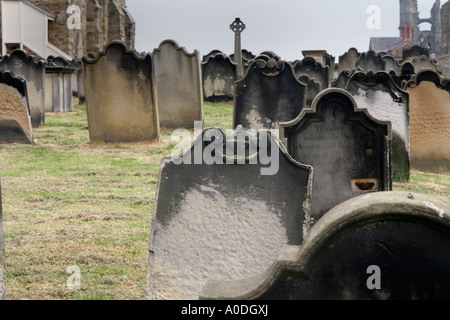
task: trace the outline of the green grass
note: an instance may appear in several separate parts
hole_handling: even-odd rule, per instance
[[[59,299],[92,300],[143,299],[148,257],[148,242],[161,158],[169,155],[176,143],[171,140],[171,130],[161,131],[161,142],[125,144],[108,144],[90,143],[85,106],[76,106],[76,112],[64,115],[46,115],[46,126],[34,130],[36,145],[30,146],[11,144],[0,146],[0,173],[2,186],[8,289],[9,299]],[[430,194],[450,202],[450,176],[412,172],[410,181],[396,182],[393,188]],[[217,127],[223,130],[232,129],[233,104],[205,104],[205,127]],[[65,270],[74,264],[81,268],[81,287],[73,292],[67,288],[67,281],[70,276]]]

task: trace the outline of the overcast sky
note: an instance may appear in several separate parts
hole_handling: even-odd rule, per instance
[[[326,50],[337,58],[353,46],[360,51],[368,51],[370,37],[399,37],[399,0],[393,0],[223,0],[126,0],[127,7],[136,22],[136,50],[140,52],[151,52],[165,39],[173,39],[190,52],[198,50],[201,57],[213,50],[219,50],[227,54],[234,53],[234,33],[228,28],[237,16],[246,24],[246,29],[242,34],[242,48],[250,51],[256,55],[267,50],[273,51],[283,59],[291,61],[303,58],[302,50]],[[429,17],[434,0],[419,0],[419,10],[421,19]],[[380,9],[379,20],[374,16],[375,12],[367,9],[374,5]],[[420,28],[429,29],[428,24],[423,24]],[[371,22],[371,29],[367,26]]]

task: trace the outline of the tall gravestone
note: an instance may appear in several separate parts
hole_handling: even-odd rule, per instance
[[[347,52],[340,56],[339,57],[338,70],[338,74],[339,74],[345,70],[352,70],[356,67],[356,62],[359,58],[361,54],[360,54],[356,48],[350,48]]]
[[[358,59],[355,64],[355,67],[359,68],[358,67],[367,72],[371,70],[374,72],[380,71],[384,71],[386,68],[386,62],[387,61],[383,60],[383,55],[372,50],[369,50],[371,51],[361,53]]]
[[[113,41],[108,44],[103,51],[98,53],[96,57],[92,59],[87,56],[82,59],[83,74],[86,90],[86,100],[90,140],[94,142],[127,142],[148,141],[159,139],[159,128],[158,111],[152,63],[152,58],[151,54],[139,55],[135,50],[129,50],[122,41]]]
[[[411,167],[414,169],[429,172],[450,172],[450,81],[432,70],[422,70],[405,83],[405,89],[410,93],[410,121]]]
[[[3,56],[0,62],[0,70],[5,71],[10,71],[15,75],[24,78],[27,82],[27,87],[30,110],[31,121],[33,127],[38,127],[44,125],[45,119],[45,62],[42,60],[38,60],[21,50],[14,50],[8,55]]]
[[[34,144],[33,132],[30,115],[30,110],[28,102],[27,89],[27,82],[23,79],[19,77],[15,77],[11,72],[0,72],[0,143],[7,143],[14,142],[28,144]]]
[[[1,184],[0,186],[0,300],[6,300],[7,298],[7,280],[6,273],[5,252],[4,233],[3,222],[2,203],[1,188]]]
[[[374,119],[366,110],[357,108],[356,102],[346,90],[331,88],[323,91],[317,96],[312,105],[311,109],[303,109],[300,115],[292,121],[280,124],[280,135],[285,142],[290,155],[299,162],[311,165],[314,169],[313,195],[311,201],[313,222],[319,220],[329,209],[348,199],[369,192],[383,191],[392,189],[391,178],[391,125]]]
[[[234,97],[234,83],[236,80],[236,65],[229,57],[222,53],[216,53],[218,54],[210,55],[202,64],[202,73],[203,93],[203,97],[205,101],[211,102],[232,101]]]
[[[259,58],[254,60],[249,67],[245,77],[235,83],[234,118],[233,122],[234,126],[241,125],[246,129],[274,129],[279,127],[278,122],[289,121],[295,118],[305,106],[306,102],[306,85],[300,82],[295,75],[292,66],[288,63],[281,60],[277,61],[267,56],[259,56]]]
[[[410,169],[410,143],[409,120],[409,94],[397,86],[392,78],[388,73],[381,71],[374,73],[370,71],[366,73],[362,72],[355,72],[348,81],[345,89],[351,93],[359,108],[367,109],[372,117],[381,121],[390,121],[392,125],[392,169],[393,177],[398,177],[402,179],[409,177]]]
[[[70,62],[61,57],[56,57],[50,56],[47,58],[46,71],[46,79],[45,112],[52,112],[60,113],[69,112],[73,112],[73,95],[72,76],[76,69],[70,66]]]
[[[153,51],[153,55],[159,112],[160,126],[167,128],[194,128],[194,121],[203,121],[203,97],[202,90],[201,69],[199,57],[199,53],[196,49],[193,53],[188,53],[184,47],[180,47],[174,40],[165,40]]]
[[[262,272],[274,262],[283,244],[300,244],[309,229],[309,205],[312,175],[312,168],[298,163],[291,158],[275,136],[270,133],[245,131],[241,127],[225,134],[220,130],[212,127],[202,132],[190,149],[183,154],[162,160],[149,244],[149,266],[146,290],[146,299],[196,299],[206,282],[211,279],[242,279],[255,272]],[[268,155],[272,161],[266,161]]]
[[[450,208],[449,204],[432,197],[414,193],[400,192],[381,192],[353,198],[333,208],[311,229],[302,246],[285,246],[276,262],[265,272],[248,279],[237,282],[210,281],[203,290],[201,299],[215,299],[308,300],[450,300],[450,260],[447,255],[450,250]]]

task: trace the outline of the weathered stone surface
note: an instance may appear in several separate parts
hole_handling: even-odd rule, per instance
[[[29,114],[29,110],[26,81],[19,77],[15,77],[11,72],[0,72],[0,143],[7,143],[14,142],[28,144],[33,144],[34,141],[30,115]]]
[[[407,61],[403,63],[402,62],[399,73],[394,71],[395,70],[391,70],[389,73],[398,87],[403,88],[404,86],[404,82],[409,81],[414,73],[415,73],[413,64],[411,62]]]
[[[73,112],[73,101],[72,74],[77,70],[71,66],[70,62],[61,57],[56,57],[50,56],[47,58],[46,71],[46,80],[51,76],[52,81],[46,81],[45,110],[47,112],[54,112],[58,113],[69,112]]]
[[[167,128],[194,128],[194,121],[203,121],[203,96],[202,89],[201,70],[199,58],[199,53],[196,49],[193,53],[188,53],[184,47],[180,47],[174,40],[166,40],[160,43],[158,48],[154,49],[153,54],[159,113],[160,126]]]
[[[356,65],[356,61],[360,58],[360,54],[356,48],[350,48],[347,52],[340,56],[339,57],[338,70],[338,74],[339,74],[345,70],[350,70],[350,71],[354,69]]]
[[[311,109],[303,109],[300,115],[292,121],[280,124],[280,137],[286,140],[287,148],[291,156],[299,162],[311,165],[314,169],[313,195],[311,200],[313,222],[317,221],[329,210],[338,204],[350,198],[369,192],[384,191],[391,190],[391,124],[374,119],[365,109],[358,109],[355,100],[348,91],[332,88],[323,91],[317,96],[312,105]]]
[[[430,69],[439,72],[437,62],[429,58],[426,56],[420,56],[418,57],[413,57],[407,60],[408,61],[412,63],[414,67],[414,71],[416,74],[420,72],[420,70],[425,69]]]
[[[386,68],[386,63],[383,59],[384,54],[378,53],[372,50],[367,51],[369,52],[365,52],[361,53],[358,59],[355,64],[355,67],[358,67],[367,72],[371,70],[374,72],[380,71],[384,71]]]
[[[166,158],[162,160],[149,244],[149,271],[147,279],[146,299],[196,299],[206,282],[211,279],[240,279],[265,270],[275,261],[283,244],[300,244],[305,233],[309,230],[309,203],[311,188],[312,168],[298,163],[289,156],[274,134],[263,136],[240,129],[225,135],[219,129],[211,128],[204,131],[189,150],[179,157]],[[264,175],[262,170],[268,167],[263,160],[265,152],[269,152],[273,160],[279,163],[279,170],[272,175]],[[199,162],[195,160],[198,155],[212,154],[212,147],[215,151],[215,162],[210,164],[202,157]],[[241,142],[248,138],[248,142],[235,148],[235,137]],[[237,151],[229,153],[225,150],[230,147]],[[180,163],[183,158],[193,164]]]
[[[285,246],[277,261],[265,272],[248,279],[237,282],[210,281],[202,292],[202,299],[230,299],[297,300],[359,300],[374,299],[379,300],[450,299],[450,260],[448,254],[450,247],[450,207],[447,203],[428,196],[403,192],[382,192],[365,195],[351,199],[330,210],[310,231],[302,246]],[[371,287],[375,282],[371,277],[375,274],[371,266],[379,267],[381,284],[379,290]]]
[[[358,108],[367,109],[373,118],[382,121],[390,121],[392,125],[392,171],[393,177],[397,176],[403,179],[409,177],[410,170],[409,111],[409,94],[397,86],[392,78],[388,73],[381,71],[374,73],[370,71],[366,73],[362,72],[355,72],[348,81],[345,89],[351,93],[357,104]]]
[[[140,55],[133,50],[128,50],[123,42],[113,41],[106,46],[103,52],[101,52],[93,59],[86,57],[82,59],[84,80],[86,89],[86,100],[90,138],[91,142],[125,142],[148,141],[159,139],[159,129],[158,110],[156,98],[156,91],[152,70],[152,58],[150,54]]]
[[[6,272],[5,253],[4,232],[3,224],[2,203],[1,188],[1,184],[0,186],[0,300],[6,300],[7,298],[7,283]]]
[[[411,78],[405,85],[406,90],[410,93],[410,133],[411,155],[411,168],[428,172],[450,172],[450,81],[431,70],[422,70]]]
[[[298,78],[306,75],[311,79],[320,84],[320,90],[323,90],[329,87],[329,66],[323,66],[319,63],[312,57],[307,57],[302,60],[296,62],[293,66],[294,72]]]
[[[45,62],[42,60],[38,60],[21,50],[14,50],[8,55],[3,56],[0,62],[0,70],[5,71],[10,71],[15,75],[24,78],[27,82],[27,93],[30,109],[30,115],[33,128],[34,127],[38,127],[44,125],[45,119]]]
[[[203,97],[205,101],[212,102],[230,101],[234,99],[234,83],[236,80],[236,64],[228,57],[222,53],[217,53],[209,56],[202,64]]]
[[[265,55],[260,55],[258,59],[254,60],[249,67],[245,77],[241,80],[235,83],[234,118],[233,123],[234,127],[241,125],[246,129],[260,129],[265,128],[269,129],[278,128],[278,123],[284,121],[289,121],[295,118],[306,104],[306,86],[298,80],[295,76],[292,66],[288,63],[281,60],[277,61],[275,59]]]
[[[385,64],[385,71],[389,73],[392,72],[396,74],[400,73],[401,71],[401,63],[393,57],[390,55],[386,55],[381,58],[384,60]]]

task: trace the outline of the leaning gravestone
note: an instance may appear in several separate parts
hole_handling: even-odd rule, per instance
[[[370,71],[366,73],[362,72],[355,72],[348,81],[345,89],[351,93],[359,108],[367,109],[372,117],[381,121],[390,121],[392,125],[392,171],[393,177],[403,178],[409,178],[410,168],[410,159],[409,104],[409,94],[397,86],[392,78],[388,73],[381,71],[374,73]]]
[[[158,48],[154,49],[153,54],[157,92],[160,126],[167,128],[194,128],[194,122],[199,121],[203,121],[203,100],[201,74],[201,68],[199,58],[199,53],[196,49],[193,53],[188,53],[184,47],[180,47],[174,40],[165,40],[160,44]]]
[[[299,162],[311,165],[314,169],[313,194],[311,202],[312,218],[316,221],[334,206],[350,198],[369,192],[391,190],[391,125],[374,119],[365,109],[358,109],[353,97],[345,90],[332,88],[322,91],[313,102],[311,109],[303,109],[301,114],[295,119],[286,123],[280,123],[280,135],[285,141],[290,155]]]
[[[240,282],[209,282],[202,292],[202,299],[321,300],[446,300],[450,299],[450,260],[447,255],[450,250],[450,208],[449,204],[432,197],[419,194],[403,192],[381,192],[353,198],[332,209],[311,229],[302,246],[289,246],[284,247],[277,261],[265,272]]]
[[[358,67],[367,72],[371,70],[374,72],[380,71],[384,71],[386,68],[386,62],[387,61],[383,60],[383,55],[372,50],[369,50],[371,51],[361,53],[358,59],[355,64],[355,67]]]
[[[356,48],[350,48],[348,51],[339,57],[338,70],[338,74],[339,74],[345,70],[350,70],[350,71],[354,69],[356,65],[356,62],[359,58],[361,54],[360,54]]]
[[[7,298],[7,280],[6,273],[5,252],[4,235],[2,207],[1,184],[0,186],[0,300],[6,300]]]
[[[222,53],[216,53],[218,54],[210,55],[202,65],[202,72],[203,94],[204,100],[210,102],[215,102],[230,101],[234,99],[234,83],[236,80],[236,64],[228,57]]]
[[[306,75],[311,79],[320,84],[320,90],[323,90],[329,87],[329,66],[322,66],[322,64],[318,62],[312,57],[306,57],[302,60],[296,62],[293,66],[294,72],[298,78]]]
[[[31,120],[33,127],[38,127],[44,125],[45,119],[45,62],[42,60],[38,60],[21,50],[14,50],[8,55],[3,56],[0,62],[0,70],[5,71],[10,71],[15,75],[24,78],[27,82],[27,86]]]
[[[442,77],[438,73],[433,70],[422,70],[411,78],[411,80],[405,83],[405,87],[410,95],[410,133],[411,155],[411,167],[414,169],[429,172],[450,172],[450,80]]]
[[[155,84],[152,69],[152,58],[151,54],[139,55],[135,50],[129,50],[122,41],[112,41],[93,60],[85,56],[82,61],[83,73],[86,90],[86,101],[90,138],[91,142],[127,142],[148,141],[159,139],[159,126]]]
[[[234,126],[241,125],[246,129],[273,129],[278,128],[278,122],[289,121],[295,118],[305,106],[306,102],[306,86],[297,79],[290,64],[281,60],[277,61],[275,59],[265,55],[260,55],[258,59],[254,60],[249,67],[245,77],[242,80],[235,82],[234,118],[233,122]]]
[[[14,142],[28,144],[33,144],[33,134],[31,120],[29,112],[30,108],[29,108],[27,92],[27,84],[25,80],[19,77],[15,77],[11,72],[0,72],[0,144]]]
[[[182,155],[162,160],[149,244],[150,253],[146,292],[146,299],[197,299],[201,289],[209,279],[240,279],[263,271],[274,262],[283,244],[300,244],[309,227],[309,208],[312,168],[298,163],[289,156],[276,137],[266,131],[257,133],[245,131],[241,127],[226,134],[215,128],[206,129],[194,143],[192,147]]]

